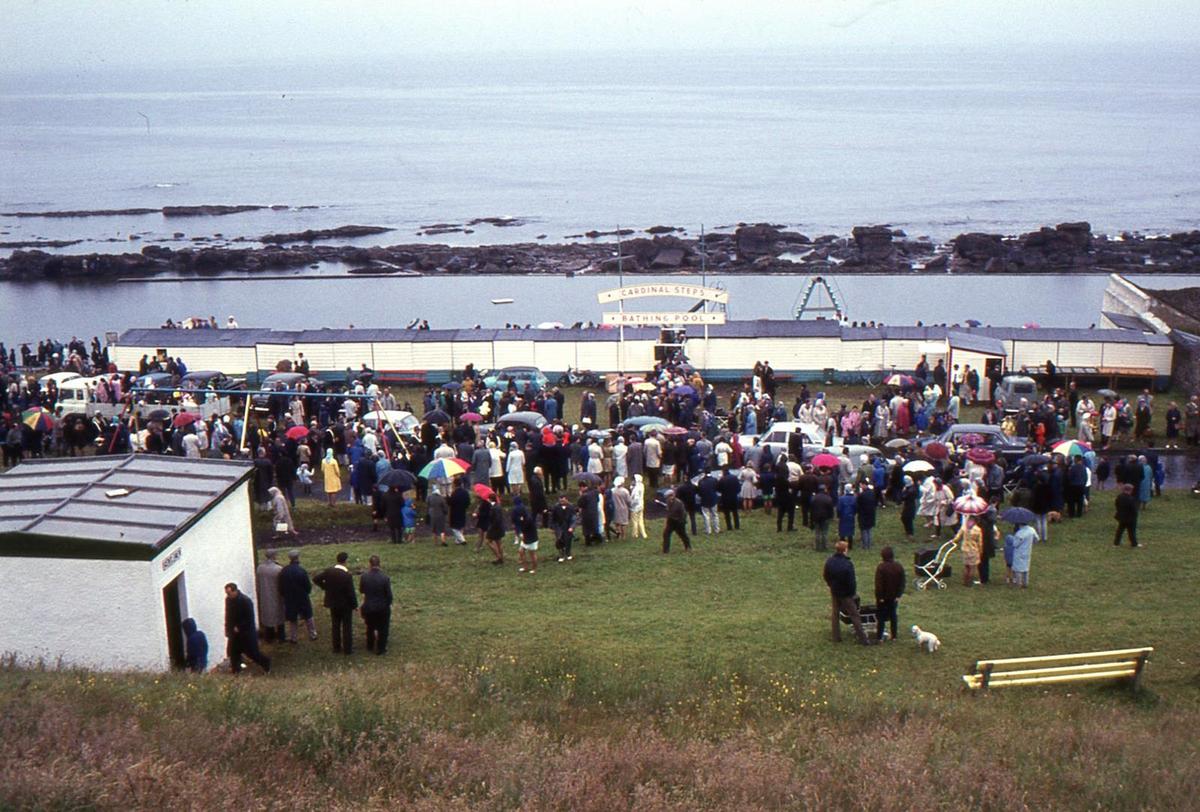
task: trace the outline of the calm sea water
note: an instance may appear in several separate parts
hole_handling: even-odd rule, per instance
[[[1098,231],[1169,231],[1193,227],[1200,198],[1200,51],[1089,51],[1021,52],[823,53],[581,57],[268,66],[168,72],[23,75],[0,68],[0,211],[118,208],[211,203],[283,204],[293,209],[171,221],[155,216],[66,219],[0,217],[0,241],[84,238],[68,252],[137,250],[150,241],[180,246],[197,236],[227,239],[353,223],[389,226],[397,230],[362,243],[560,241],[586,230],[663,224],[714,230],[741,221],[773,221],[810,233],[847,233],[854,224],[888,221],[915,236],[947,237],[969,229],[1015,233],[1048,223],[1087,218]],[[188,282],[84,287],[0,284],[0,337],[10,341],[159,323],[168,316],[237,314],[242,323],[286,327],[402,324],[419,316],[440,326],[598,319],[594,292],[612,279],[495,278],[473,281],[430,279]],[[925,279],[840,278],[852,317],[906,323],[964,320],[1085,326],[1098,320],[1103,278]],[[729,279],[735,318],[788,317],[804,279],[742,277]],[[511,229],[480,225],[472,235],[416,236],[422,225],[498,215],[522,217],[528,224]],[[506,309],[489,304],[498,295],[518,300]]]
[[[1200,50],[1154,53],[1061,49],[1051,52],[792,53],[590,56],[243,67],[190,71],[48,75],[0,74],[0,211],[117,208],[209,203],[312,205],[318,209],[170,221],[158,215],[62,221],[0,218],[0,241],[87,237],[92,243],[65,250],[123,250],[131,233],[145,240],[222,234],[229,238],[354,223],[396,227],[386,242],[414,241],[420,225],[505,214],[527,219],[525,228],[477,227],[473,235],[437,237],[437,241],[485,243],[563,237],[590,229],[661,224],[713,228],[741,221],[769,220],[816,233],[845,233],[856,223],[887,222],[936,239],[969,230],[1017,231],[1066,220],[1089,219],[1098,230],[1191,228],[1200,195]]]

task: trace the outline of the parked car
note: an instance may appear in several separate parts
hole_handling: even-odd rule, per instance
[[[492,389],[505,389],[512,385],[518,393],[523,393],[528,385],[535,394],[548,386],[548,379],[537,367],[527,366],[513,366],[487,372],[483,377],[483,384]]]
[[[267,408],[271,392],[291,392],[298,391],[302,387],[307,391],[324,391],[320,379],[293,372],[278,372],[267,376],[262,382],[257,393],[252,398],[253,406],[260,409]]]
[[[1032,378],[1021,375],[1008,375],[1003,377],[993,392],[993,399],[1003,403],[1005,413],[1014,413],[1019,410],[1022,397],[1031,404],[1035,402],[1038,396],[1037,384]]]
[[[381,426],[388,430],[392,427],[401,434],[406,442],[417,437],[421,423],[412,413],[401,410],[383,410],[375,409],[366,411],[361,418],[362,422],[373,429],[379,431]]]
[[[231,390],[246,390],[246,381],[242,378],[233,378],[219,371],[204,370],[189,372],[181,378],[178,389],[186,391],[196,391],[204,389]]]
[[[974,444],[990,450],[1010,463],[1020,459],[1028,453],[1025,441],[1019,438],[1009,436],[997,425],[974,423],[960,423],[954,425],[936,437],[924,439],[919,445],[923,446],[935,440],[944,444],[957,446],[961,444],[961,437],[969,434],[978,435],[984,442]]]
[[[548,422],[544,415],[540,413],[532,411],[517,411],[502,416],[497,420],[496,427],[502,430],[506,426],[510,424],[522,424],[528,428],[540,430]]]
[[[150,391],[134,392],[134,399],[147,403],[170,403],[174,401],[174,395],[179,378],[174,374],[166,372],[153,372],[134,378],[134,386]]]
[[[789,421],[779,421],[769,425],[756,441],[774,460],[780,453],[789,452],[789,459],[793,459],[797,440],[802,441],[803,461],[809,460],[817,454],[826,451],[840,456],[846,449],[853,469],[857,469],[862,455],[866,455],[871,459],[880,454],[879,449],[867,444],[851,444],[846,447],[841,437],[834,437],[832,444],[825,446],[823,433],[818,431],[815,425]]]

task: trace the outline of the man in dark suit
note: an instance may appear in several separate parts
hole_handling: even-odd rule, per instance
[[[234,675],[239,674],[242,668],[242,656],[248,657],[269,673],[271,668],[271,659],[260,652],[258,645],[258,635],[253,601],[246,595],[240,592],[237,584],[229,583],[225,585],[225,631],[231,670]]]
[[[352,654],[352,624],[353,614],[358,605],[357,596],[353,579],[346,565],[348,554],[340,551],[336,558],[336,564],[313,578],[313,583],[325,591],[324,606],[330,610],[332,629],[332,645],[334,653]]]
[[[359,587],[363,597],[361,612],[366,628],[366,648],[379,656],[386,652],[389,632],[391,609],[393,598],[389,576],[381,571],[379,555],[372,555],[369,560],[370,568],[360,576]]]

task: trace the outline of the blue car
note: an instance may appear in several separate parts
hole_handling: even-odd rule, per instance
[[[536,393],[548,387],[548,379],[537,367],[525,366],[514,366],[488,372],[483,378],[483,383],[490,389],[507,389],[510,385],[514,386],[518,393],[524,393],[527,385]]]

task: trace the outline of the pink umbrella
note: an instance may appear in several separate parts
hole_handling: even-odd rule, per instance
[[[987,500],[973,493],[958,498],[954,503],[954,510],[960,514],[977,516],[986,513],[990,506]]]
[[[837,456],[827,453],[820,453],[813,457],[812,463],[815,467],[822,468],[833,468],[839,466],[839,460]]]
[[[458,417],[460,421],[468,423],[477,423],[482,422],[483,418],[480,414],[473,412],[465,412]]]

